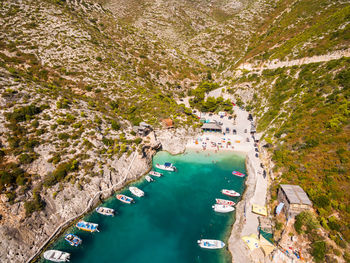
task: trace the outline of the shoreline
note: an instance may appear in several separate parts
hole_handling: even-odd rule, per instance
[[[240,139],[240,142],[236,142],[237,138],[241,138],[248,135],[243,133],[243,127],[246,127],[247,121],[246,117],[248,113],[239,109],[240,113],[238,117],[246,121],[239,122],[238,135],[241,127],[242,136],[232,135],[227,135],[207,133],[196,133],[192,134],[186,138],[181,136],[181,142],[176,146],[161,142],[163,138],[159,140],[163,147],[157,150],[154,154],[160,151],[165,151],[173,155],[183,154],[187,151],[194,151],[203,153],[207,152],[213,154],[228,153],[243,155],[245,159],[245,166],[247,173],[247,178],[245,181],[245,189],[240,200],[236,206],[235,220],[226,236],[229,236],[227,247],[233,262],[252,262],[251,253],[241,239],[243,230],[248,224],[248,220],[243,223],[244,210],[245,204],[251,201],[255,193],[257,181],[255,169],[260,169],[255,162],[249,165],[251,158],[257,159],[260,164],[260,159],[255,158],[254,143]],[[111,193],[101,200],[102,193],[97,193],[90,201],[89,205],[83,212],[61,224],[54,232],[51,236],[36,252],[26,263],[36,262],[45,248],[46,248],[59,237],[61,233],[71,226],[74,222],[83,217],[90,212],[102,201],[112,196],[115,190],[120,190],[132,181],[138,180],[148,172],[137,175],[137,177],[130,180],[122,180],[119,187],[114,186],[102,192],[110,191]],[[203,149],[202,144],[195,143],[195,139],[201,138],[205,138],[206,142],[211,143],[211,141],[222,141],[223,137],[226,140],[221,147],[207,147]],[[149,166],[147,170],[148,171],[152,168]],[[230,140],[230,144],[226,143]]]
[[[255,249],[251,251],[241,237],[248,236],[252,234],[258,234],[258,215],[251,212],[251,205],[254,204],[265,206],[266,202],[268,183],[268,175],[264,179],[262,175],[264,170],[260,165],[263,159],[263,152],[259,151],[259,157],[256,157],[256,147],[253,142],[250,135],[246,133],[246,129],[250,127],[251,123],[247,119],[249,113],[235,106],[234,110],[237,115],[235,126],[238,134],[232,135],[228,134],[202,133],[197,134],[192,140],[189,140],[186,146],[186,150],[194,150],[204,152],[218,153],[223,152],[245,155],[245,163],[247,175],[245,182],[245,189],[242,194],[242,198],[236,206],[235,220],[230,230],[227,247],[231,255],[232,262],[236,263],[259,262],[263,261],[265,257],[261,249]],[[221,142],[221,147],[211,147],[211,142]],[[249,137],[251,140],[244,140]]]

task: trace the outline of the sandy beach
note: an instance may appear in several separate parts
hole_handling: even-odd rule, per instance
[[[264,255],[261,249],[256,249],[251,251],[241,238],[244,236],[248,236],[252,234],[258,235],[258,229],[259,223],[257,214],[252,213],[251,208],[253,204],[264,206],[266,205],[266,199],[268,183],[268,177],[263,178],[263,168],[260,167],[261,162],[260,158],[256,156],[255,143],[250,133],[251,122],[248,119],[248,112],[242,110],[235,105],[234,111],[237,116],[235,121],[231,120],[219,119],[224,121],[223,127],[230,122],[232,127],[236,130],[235,136],[231,129],[231,134],[226,134],[205,132],[188,141],[186,148],[201,151],[232,151],[246,154],[246,166],[247,172],[246,189],[241,200],[236,207],[236,220],[233,226],[229,240],[228,247],[232,255],[232,261],[235,263],[260,262],[264,262]],[[219,116],[212,116],[213,120]]]

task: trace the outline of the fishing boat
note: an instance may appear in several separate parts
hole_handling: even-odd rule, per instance
[[[150,171],[149,174],[157,177],[160,177],[164,174],[154,171]]]
[[[47,250],[49,251],[45,251],[43,255],[45,259],[50,261],[57,262],[68,262],[70,258],[70,253],[65,252],[57,250]]]
[[[115,214],[115,210],[110,208],[104,207],[98,207],[95,209],[97,213],[108,216],[114,216]]]
[[[231,212],[235,210],[234,207],[228,205],[216,204],[211,207],[213,208],[215,212],[224,213],[226,213]]]
[[[76,247],[80,245],[82,243],[82,239],[77,236],[78,235],[70,234],[66,234],[65,236],[65,240],[72,246],[76,246]]]
[[[220,191],[223,193],[221,194],[224,194],[228,196],[235,197],[237,197],[241,195],[237,192],[233,190],[222,189],[224,190]]]
[[[152,182],[155,180],[153,178],[148,175],[146,175],[145,178],[148,182]]]
[[[200,247],[208,249],[220,249],[224,247],[225,245],[225,243],[220,240],[204,239],[202,239],[197,241]]]
[[[163,164],[156,164],[156,167],[159,169],[168,171],[172,171],[172,172],[176,171],[176,167],[171,163],[167,162]]]
[[[225,205],[234,206],[235,204],[235,202],[228,200],[222,199],[218,199],[217,197],[216,202],[218,204]]]
[[[233,171],[232,174],[236,176],[243,177],[246,175],[242,173],[237,171]]]
[[[119,194],[115,197],[122,202],[129,204],[133,202],[134,201],[133,198],[127,196],[125,195]]]
[[[76,225],[76,227],[82,230],[90,232],[95,232],[95,231],[99,232],[97,228],[98,226],[98,224],[94,223],[87,222],[83,221],[79,221]]]
[[[129,191],[134,195],[138,197],[140,197],[144,196],[144,191],[143,191],[140,189],[136,187],[132,186],[130,188],[129,186]]]

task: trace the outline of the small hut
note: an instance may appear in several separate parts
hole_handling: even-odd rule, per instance
[[[204,123],[202,127],[201,128],[203,132],[222,132],[222,130],[221,126],[216,123]]]
[[[283,210],[287,218],[293,218],[297,215],[303,211],[306,211],[311,209],[312,207],[312,203],[303,189],[298,185],[293,185],[281,184],[278,193],[278,200],[279,204],[278,206],[281,212]]]
[[[163,119],[162,122],[164,127],[167,128],[173,128],[174,126],[173,125],[173,121],[170,119]]]

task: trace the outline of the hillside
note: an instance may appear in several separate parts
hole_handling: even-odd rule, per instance
[[[307,234],[311,242],[310,251],[316,262],[349,262],[350,223],[349,132],[349,87],[350,5],[348,1],[332,0],[311,1],[307,0],[194,0],[145,0],[141,1],[107,0],[24,0],[6,1],[0,2],[0,140],[0,233],[7,238],[0,245],[0,258],[2,262],[25,262],[54,231],[56,225],[83,211],[88,200],[98,191],[108,189],[116,183],[122,184],[146,171],[148,162],[159,142],[152,137],[140,138],[131,128],[143,121],[152,125],[157,133],[163,133],[161,119],[171,118],[180,137],[189,135],[200,125],[190,109],[175,102],[188,95],[200,96],[217,87],[224,88],[226,94],[233,96],[238,104],[257,117],[258,128],[263,134],[263,141],[271,154],[274,165],[274,180],[271,191],[273,209],[278,183],[298,183],[305,189],[315,205],[317,221],[322,227],[322,234],[311,232]],[[128,177],[123,177],[130,162],[137,160]],[[210,107],[200,100],[190,105],[200,108]],[[221,101],[223,108],[230,110],[226,102]],[[320,62],[312,63],[320,55]],[[268,70],[266,65],[276,65]],[[313,244],[323,244],[320,249]],[[291,66],[288,61],[297,61]]]

